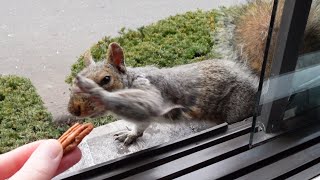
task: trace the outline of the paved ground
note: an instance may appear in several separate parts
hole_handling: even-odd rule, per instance
[[[65,77],[69,72],[70,66],[84,50],[88,48],[102,37],[106,35],[115,36],[121,27],[126,27],[133,28],[152,23],[162,18],[191,10],[202,9],[208,10],[220,6],[227,6],[232,4],[247,1],[245,0],[139,0],[59,0],[55,1],[45,0],[32,0],[26,1],[13,0],[9,1],[2,1],[0,7],[0,74],[17,74],[30,78],[34,84],[51,112],[56,116],[65,112],[68,95],[68,86],[64,82]]]

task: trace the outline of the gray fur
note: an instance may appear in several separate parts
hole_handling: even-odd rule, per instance
[[[223,59],[238,60],[239,60],[239,52],[241,55],[241,51],[237,51],[237,49],[234,44],[235,44],[234,39],[234,31],[236,27],[235,22],[237,17],[241,16],[240,15],[241,10],[237,8],[238,9],[233,11],[231,10],[233,9],[221,8],[219,12],[220,14],[221,15],[217,16],[216,24],[216,28],[214,32],[213,33],[213,41],[215,42],[215,46],[212,49],[213,54],[219,54]],[[237,48],[240,49],[242,48]]]
[[[150,81],[161,93],[164,98],[171,103],[180,105],[186,108],[197,106],[203,111],[205,115],[203,118],[210,119],[216,115],[222,115],[222,120],[230,123],[238,121],[250,115],[252,111],[250,111],[252,103],[258,82],[257,78],[251,75],[250,70],[243,65],[229,60],[207,60],[201,62],[169,68],[158,69],[153,67],[134,68],[128,69],[129,77],[133,77],[139,74],[145,74]]]

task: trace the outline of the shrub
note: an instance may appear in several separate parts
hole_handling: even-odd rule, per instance
[[[213,45],[213,39],[211,35],[215,28],[216,10],[208,11],[204,12],[204,11],[199,10],[194,12],[188,12],[184,14],[169,17],[147,26],[143,26],[135,30],[122,28],[119,33],[119,37],[105,37],[96,44],[91,47],[91,54],[96,61],[99,61],[105,58],[108,45],[112,42],[117,42],[124,48],[126,59],[126,64],[133,67],[149,65],[155,65],[159,67],[171,67],[176,65],[185,64],[202,60],[209,58],[214,58],[218,55],[210,53]],[[76,62],[76,63],[72,65],[71,74],[66,80],[66,82],[70,83],[75,75],[84,68],[83,57],[82,55]]]

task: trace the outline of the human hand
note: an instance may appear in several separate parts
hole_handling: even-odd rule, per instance
[[[0,155],[0,180],[10,178],[10,180],[18,180],[22,179],[27,180],[48,180],[61,173],[69,168],[78,162],[81,158],[81,152],[78,147],[75,150],[64,156],[63,155],[63,150],[61,144],[56,140],[53,139],[49,140],[42,140],[27,144],[9,152]]]

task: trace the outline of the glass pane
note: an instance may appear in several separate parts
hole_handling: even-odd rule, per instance
[[[264,138],[259,138],[253,135],[253,145],[276,136],[277,134],[291,130],[315,122],[319,118],[318,114],[320,105],[320,44],[319,27],[317,23],[319,18],[316,12],[319,7],[319,2],[315,1],[312,4],[304,34],[302,43],[299,47],[299,55],[297,61],[293,60],[287,64],[281,62],[285,57],[279,60],[280,62],[272,62],[271,75],[264,80],[259,105],[260,112],[256,119],[257,119],[256,124],[259,129],[268,133]],[[295,68],[285,73],[281,73],[283,69],[292,65],[293,62]],[[297,120],[298,117],[309,117],[305,120]],[[274,61],[277,54],[267,55],[272,56]],[[276,72],[277,68],[279,73],[275,76],[272,72]],[[273,48],[282,48],[280,47],[275,47],[275,44],[271,44]],[[280,25],[287,24],[287,22],[281,22]],[[279,41],[282,37],[275,36]],[[278,7],[282,9],[281,2]],[[274,51],[274,53],[279,53],[279,51]],[[295,38],[294,36],[287,38]]]
[[[320,88],[319,90],[320,82],[320,51],[313,52],[303,55],[298,58],[298,63],[296,68],[297,72],[293,73],[292,88],[294,92],[291,93],[293,94],[290,99],[289,104],[285,113],[284,120],[288,119],[296,115],[301,114],[307,111],[320,105]]]

